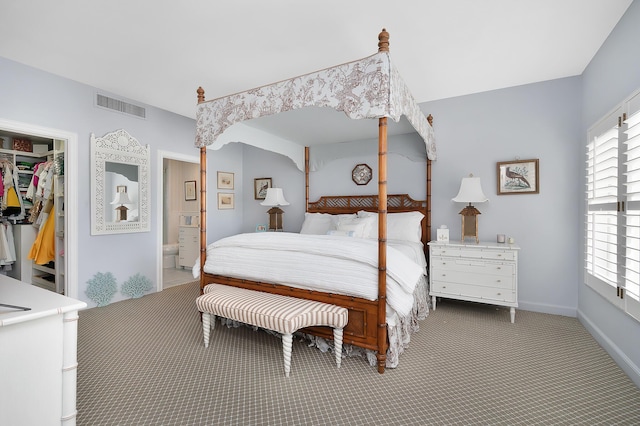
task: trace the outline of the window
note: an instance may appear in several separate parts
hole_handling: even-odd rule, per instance
[[[586,196],[585,243],[585,282],[609,301],[640,321],[640,93],[636,93],[614,111],[592,127],[588,133],[586,176]]]

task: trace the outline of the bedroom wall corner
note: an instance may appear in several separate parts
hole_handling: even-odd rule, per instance
[[[585,147],[588,128],[609,112],[627,97],[640,88],[640,50],[637,41],[640,37],[640,0],[634,0],[582,74],[582,89],[583,95],[581,136],[575,157],[585,158]],[[616,307],[606,301],[596,292],[584,284],[582,262],[576,266],[581,272],[578,303],[580,320],[637,385],[640,386],[640,340],[640,323]],[[582,224],[585,211],[585,202],[580,203],[580,236],[575,244],[580,248],[584,247],[584,228]],[[585,175],[584,166],[580,171],[580,178],[584,183]]]
[[[481,214],[479,218],[480,240],[495,241],[497,233],[512,236],[520,247],[518,279],[518,301],[522,308],[541,312],[575,316],[577,305],[578,262],[582,252],[576,245],[579,235],[577,221],[583,185],[577,177],[583,164],[582,157],[575,155],[580,133],[580,77],[572,77],[424,103],[420,105],[424,112],[433,114],[436,138],[438,145],[438,160],[432,163],[432,226],[448,225],[451,238],[461,238],[460,204],[452,202],[459,189],[461,179],[471,173],[481,178],[483,190],[490,201],[476,205]],[[540,194],[497,195],[497,162],[519,159],[540,159]]]

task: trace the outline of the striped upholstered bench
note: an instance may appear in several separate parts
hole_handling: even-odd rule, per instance
[[[312,326],[328,326],[333,328],[335,357],[338,369],[341,363],[343,329],[348,320],[348,312],[346,308],[319,302],[229,286],[217,284],[209,284],[204,289],[204,294],[196,298],[196,304],[202,315],[204,342],[205,347],[209,346],[210,331],[215,325],[215,316],[219,316],[277,332],[282,334],[285,377],[289,376],[291,360],[292,342],[292,334],[299,329]]]

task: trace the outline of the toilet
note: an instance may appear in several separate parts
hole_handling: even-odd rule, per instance
[[[163,245],[163,268],[176,268],[179,249],[178,242],[173,244],[167,244]]]

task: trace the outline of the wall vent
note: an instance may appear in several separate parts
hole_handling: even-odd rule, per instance
[[[135,116],[141,118],[146,118],[146,108],[126,102],[113,98],[103,95],[98,93],[96,99],[96,105],[105,108],[127,114]]]

